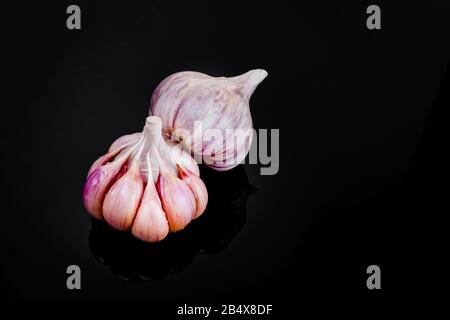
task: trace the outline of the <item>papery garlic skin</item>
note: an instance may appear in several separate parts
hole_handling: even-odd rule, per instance
[[[252,129],[253,125],[249,105],[249,100],[252,94],[261,81],[268,75],[264,69],[256,69],[235,77],[212,77],[202,73],[189,71],[176,73],[168,77],[159,84],[152,95],[150,109],[150,114],[160,117],[163,122],[163,131],[166,136],[177,140],[194,155],[202,157],[206,165],[217,170],[229,170],[242,162],[249,151],[253,135]],[[233,146],[228,129],[245,131],[245,138],[241,139]],[[218,130],[225,140],[219,143],[206,135],[212,130]],[[202,130],[195,130],[195,123],[201,121]]]
[[[91,168],[83,190],[83,198],[84,204],[89,213],[96,218],[101,219],[103,218],[102,210],[103,200],[111,185],[119,174],[123,166],[127,162],[127,157],[121,157],[112,162],[104,164],[102,163],[105,161],[104,157],[100,157],[101,162],[96,161]],[[106,158],[110,160],[110,155]]]
[[[98,219],[103,219],[114,228],[122,231],[131,230],[132,234],[143,241],[150,242],[162,241],[170,231],[174,232],[183,229],[195,217],[206,209],[206,203],[198,202],[197,198],[207,199],[207,193],[206,188],[191,189],[189,181],[184,181],[182,172],[189,172],[190,179],[202,184],[199,174],[199,169],[194,159],[184,150],[177,143],[165,140],[162,135],[162,124],[160,118],[153,116],[147,118],[143,132],[121,137],[112,144],[108,153],[94,162],[89,171],[87,179],[83,192],[83,200],[86,208],[91,215]]]
[[[186,183],[191,190],[194,196],[196,203],[196,211],[193,217],[194,220],[201,215],[205,209],[208,201],[208,194],[205,185],[201,179],[196,175],[180,165],[178,166],[180,177],[182,181]]]
[[[141,204],[137,213],[135,219],[132,229],[132,234],[136,237],[147,242],[155,242],[163,240],[169,232],[169,225],[165,213],[162,208],[158,193],[153,183],[147,183],[141,202]],[[149,159],[147,162],[148,168],[147,173],[152,172]],[[153,177],[149,177],[149,181],[153,181]]]

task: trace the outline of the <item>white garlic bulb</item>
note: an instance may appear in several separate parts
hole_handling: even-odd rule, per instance
[[[183,229],[191,220],[200,216],[206,208],[208,197],[206,188],[199,176],[199,169],[193,158],[176,143],[164,140],[161,133],[162,128],[161,121],[158,117],[152,116],[147,118],[143,132],[121,137],[112,144],[108,153],[94,162],[89,171],[83,192],[84,205],[90,214],[98,219],[103,219],[114,228],[120,230],[131,230],[134,236],[148,242],[154,242],[159,241],[166,237],[169,231],[174,232]]]
[[[163,133],[168,137],[177,140],[197,159],[201,159],[208,166],[217,170],[228,170],[236,166],[243,161],[250,149],[253,134],[252,130],[253,126],[249,106],[249,99],[260,82],[267,76],[267,71],[260,69],[256,69],[235,77],[213,77],[197,72],[178,72],[168,77],[160,83],[154,92],[151,99],[150,114],[160,117],[163,123]],[[195,127],[201,124],[201,129]]]

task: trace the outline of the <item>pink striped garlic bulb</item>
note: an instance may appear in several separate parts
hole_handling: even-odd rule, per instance
[[[206,188],[199,176],[199,169],[194,159],[174,142],[164,140],[161,133],[162,127],[160,118],[151,115],[146,121],[143,132],[121,137],[114,142],[107,153],[94,162],[89,171],[83,192],[84,205],[89,213],[97,219],[103,219],[114,228],[122,231],[130,230],[135,237],[147,242],[156,242],[165,238],[169,232],[175,232],[185,228],[190,221],[200,216],[206,208],[208,197]]]
[[[267,76],[267,71],[260,69],[256,69],[235,77],[213,77],[197,72],[178,72],[168,77],[160,83],[154,92],[151,99],[150,114],[157,116],[162,119],[164,135],[178,142],[196,158],[200,160],[213,169],[221,171],[228,170],[236,166],[243,161],[249,151],[253,135],[253,127],[249,104],[249,99],[260,82]]]

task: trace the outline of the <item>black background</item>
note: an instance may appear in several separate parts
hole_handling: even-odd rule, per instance
[[[277,304],[308,296],[323,301],[361,299],[370,301],[424,292],[419,289],[444,270],[434,255],[436,230],[444,194],[440,187],[444,125],[438,109],[448,105],[448,87],[441,86],[449,57],[449,5],[444,1],[376,1],[382,11],[382,30],[367,30],[365,9],[373,2],[320,1],[301,3],[296,7],[280,2],[239,2],[109,1],[43,2],[19,1],[2,9],[2,68],[5,82],[2,106],[2,230],[2,292],[8,299],[47,300],[136,299],[182,303],[206,303],[245,302]],[[205,244],[196,242],[186,259],[176,245],[186,245],[184,239],[161,248],[143,247],[127,238],[106,232],[105,248],[109,242],[118,248],[107,250],[106,264],[97,260],[92,251],[91,220],[81,202],[81,191],[89,165],[119,136],[142,130],[152,91],[163,78],[176,71],[193,70],[216,76],[234,76],[254,68],[265,68],[269,74],[250,100],[255,128],[280,128],[280,170],[276,176],[261,176],[257,165],[246,165],[220,176],[203,169],[214,192],[216,211],[223,215],[222,196],[241,188],[237,180],[246,178],[256,190],[250,196],[230,237],[220,219],[209,226],[228,234],[225,248],[202,255]],[[156,281],[139,281],[143,259],[151,266],[155,249],[163,251],[162,257],[156,254],[154,264],[168,263]],[[82,291],[69,291],[66,287],[66,266],[77,263],[82,269]],[[82,7],[82,30],[73,31],[66,29],[66,7],[72,3]],[[373,263],[382,269],[382,291],[366,290],[366,268]],[[210,209],[205,216],[220,214]],[[194,229],[187,236],[196,238]]]

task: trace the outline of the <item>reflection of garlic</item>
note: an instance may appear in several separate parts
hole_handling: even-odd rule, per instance
[[[164,140],[161,134],[161,121],[159,117],[152,116],[147,118],[143,132],[121,137],[112,144],[108,153],[94,162],[89,171],[83,194],[84,204],[88,211],[96,218],[103,219],[114,228],[120,230],[131,230],[136,237],[148,242],[160,241],[171,231],[175,232],[184,228],[189,222],[202,214],[206,207],[208,197],[205,185],[199,177],[199,169],[193,158],[175,143]]]
[[[150,113],[161,118],[163,123],[163,132],[168,137],[174,137],[184,145],[194,155],[203,157],[205,164],[216,170],[229,170],[242,162],[249,151],[252,138],[252,121],[249,106],[249,100],[253,92],[261,81],[267,76],[267,71],[260,69],[255,69],[239,76],[229,78],[221,77],[213,77],[197,72],[181,72],[173,74],[161,82],[153,94],[151,100]],[[210,138],[211,129],[219,132],[222,139],[218,140]],[[194,129],[197,121],[201,121],[202,131]],[[236,139],[232,134],[237,134]]]

